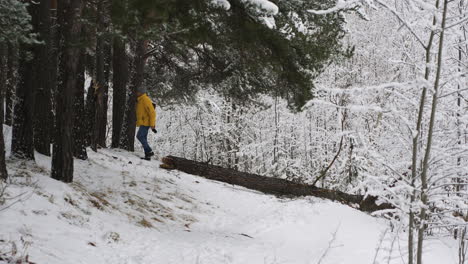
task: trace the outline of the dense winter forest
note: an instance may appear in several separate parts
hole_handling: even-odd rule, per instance
[[[29,166],[44,156],[51,156],[49,176],[56,180],[72,184],[77,163],[109,150],[140,152],[140,145],[135,140],[135,115],[136,91],[144,86],[156,106],[158,133],[149,136],[157,158],[170,155],[245,172],[352,194],[378,197],[377,203],[390,204],[392,208],[371,213],[389,222],[393,232],[405,237],[404,256],[399,263],[425,263],[426,239],[449,238],[456,242],[456,264],[467,264],[468,239],[468,0],[450,0],[184,0],[0,0],[0,103],[0,123],[5,128],[0,133],[0,220],[14,199],[7,195],[9,186],[14,184],[19,161]],[[14,261],[0,248],[0,263]],[[350,260],[340,263],[356,263]]]

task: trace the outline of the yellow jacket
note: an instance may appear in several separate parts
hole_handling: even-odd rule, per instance
[[[136,126],[147,126],[154,127],[156,122],[156,112],[151,100],[147,95],[146,93],[142,95],[141,95],[137,98],[136,111]]]

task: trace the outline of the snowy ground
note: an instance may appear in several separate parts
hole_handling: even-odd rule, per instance
[[[36,162],[9,161],[8,167],[11,178],[6,194],[7,200],[3,206],[12,205],[7,209],[0,211],[0,259],[9,256],[22,257],[29,256],[29,261],[39,264],[88,263],[138,264],[142,263],[181,264],[218,264],[223,263],[258,264],[328,264],[405,263],[404,239],[396,239],[395,233],[390,232],[386,220],[375,218],[343,205],[315,198],[281,199],[242,188],[209,180],[175,171],[170,172],[159,169],[159,161],[143,161],[133,153],[111,150],[99,150],[99,154],[89,151],[89,161],[76,161],[75,183],[66,185],[49,178],[50,158],[36,154]],[[443,264],[456,263],[456,250],[454,241],[433,240],[428,243],[425,264]]]

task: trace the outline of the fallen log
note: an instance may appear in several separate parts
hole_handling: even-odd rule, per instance
[[[186,173],[203,177],[209,179],[245,187],[249,189],[256,190],[267,194],[271,194],[279,196],[297,197],[304,196],[313,196],[328,199],[346,204],[365,212],[372,212],[387,209],[395,209],[392,205],[387,203],[377,204],[376,202],[378,197],[374,196],[368,196],[349,194],[339,191],[319,188],[315,186],[297,183],[282,179],[267,177],[259,175],[242,172],[217,166],[173,156],[166,156],[162,160],[161,168],[170,169],[176,169]]]

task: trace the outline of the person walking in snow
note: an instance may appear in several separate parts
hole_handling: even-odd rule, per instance
[[[140,88],[137,92],[136,117],[136,126],[139,127],[136,137],[139,140],[143,147],[145,155],[143,159],[150,160],[154,153],[148,143],[147,138],[149,129],[156,133],[155,125],[156,121],[156,113],[155,108],[151,100],[146,93],[146,89],[144,87],[140,87]]]

